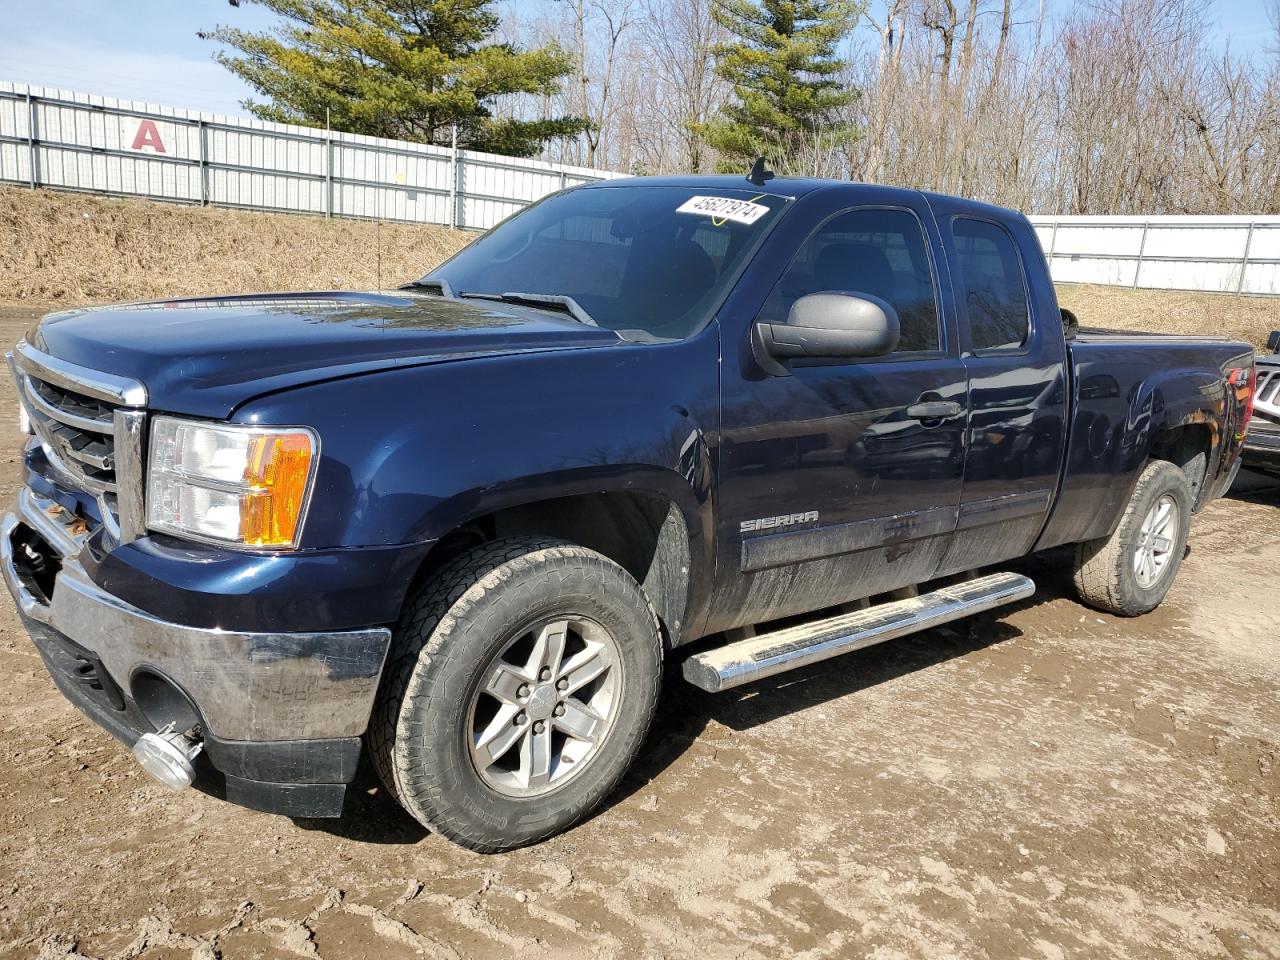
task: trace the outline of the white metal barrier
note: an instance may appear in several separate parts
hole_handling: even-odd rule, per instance
[[[1271,295],[1280,295],[1280,216],[1171,216],[1139,217],[1031,216],[1056,282],[1107,284],[1134,287]]]
[[[407,221],[486,229],[530,202],[566,186],[621,176],[610,172],[429,145],[237,118],[0,81],[0,181],[201,204],[346,217]]]

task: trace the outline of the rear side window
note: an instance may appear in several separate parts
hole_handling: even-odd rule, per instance
[[[907,210],[867,208],[838,215],[819,227],[801,247],[767,301],[761,317],[769,322],[784,322],[794,302],[810,292],[839,291],[869,294],[889,302],[898,313],[901,331],[897,353],[935,351],[940,348],[939,318],[930,262],[922,229],[916,217]]]
[[[969,322],[972,347],[975,351],[1019,347],[1026,343],[1030,328],[1028,305],[1019,255],[1010,235],[997,223],[967,218],[956,218],[952,230],[958,258],[957,284],[964,301]]]

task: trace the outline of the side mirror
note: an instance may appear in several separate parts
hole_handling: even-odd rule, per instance
[[[896,310],[884,300],[867,294],[851,292],[819,292],[802,297],[793,304],[785,324],[756,323],[752,331],[752,347],[757,359],[766,370],[777,375],[788,375],[785,361],[796,358],[874,357],[889,354],[896,349],[900,336],[900,325]]]
[[[1266,344],[1267,350],[1275,354],[1280,354],[1280,330],[1275,330],[1270,332]]]
[[[1061,308],[1061,316],[1065,340],[1071,340],[1075,338],[1079,329],[1079,322],[1077,317],[1074,312],[1066,308]]]

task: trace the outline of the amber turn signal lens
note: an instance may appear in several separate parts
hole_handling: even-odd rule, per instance
[[[291,545],[295,542],[306,503],[314,451],[312,437],[307,433],[257,435],[251,442],[244,480],[248,489],[241,502],[241,529],[243,542],[248,545],[263,546]]]
[[[223,424],[157,416],[151,426],[146,504],[148,529],[207,542],[273,550],[295,548],[300,538],[319,456],[319,439],[306,427],[268,427],[245,424]]]

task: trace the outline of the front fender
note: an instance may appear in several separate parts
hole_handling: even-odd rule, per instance
[[[461,491],[454,496],[434,503],[415,525],[418,540],[437,540],[470,521],[501,511],[555,499],[593,493],[646,493],[665,497],[676,504],[685,523],[691,546],[709,535],[709,529],[703,529],[708,500],[698,492],[705,473],[701,471],[690,478],[668,468],[645,463],[631,463],[609,466],[582,466],[517,478]],[[705,459],[705,445],[700,443],[700,459]]]
[[[465,522],[508,507],[584,493],[623,491],[661,494],[677,505],[686,523],[693,573],[710,570],[712,558],[710,438],[718,431],[717,381],[718,335],[714,324],[692,339],[675,343],[631,344],[529,355],[471,359],[425,367],[381,372],[297,388],[257,399],[238,410],[234,419],[250,422],[306,424],[320,433],[322,454],[302,542],[304,549],[435,541]]]

